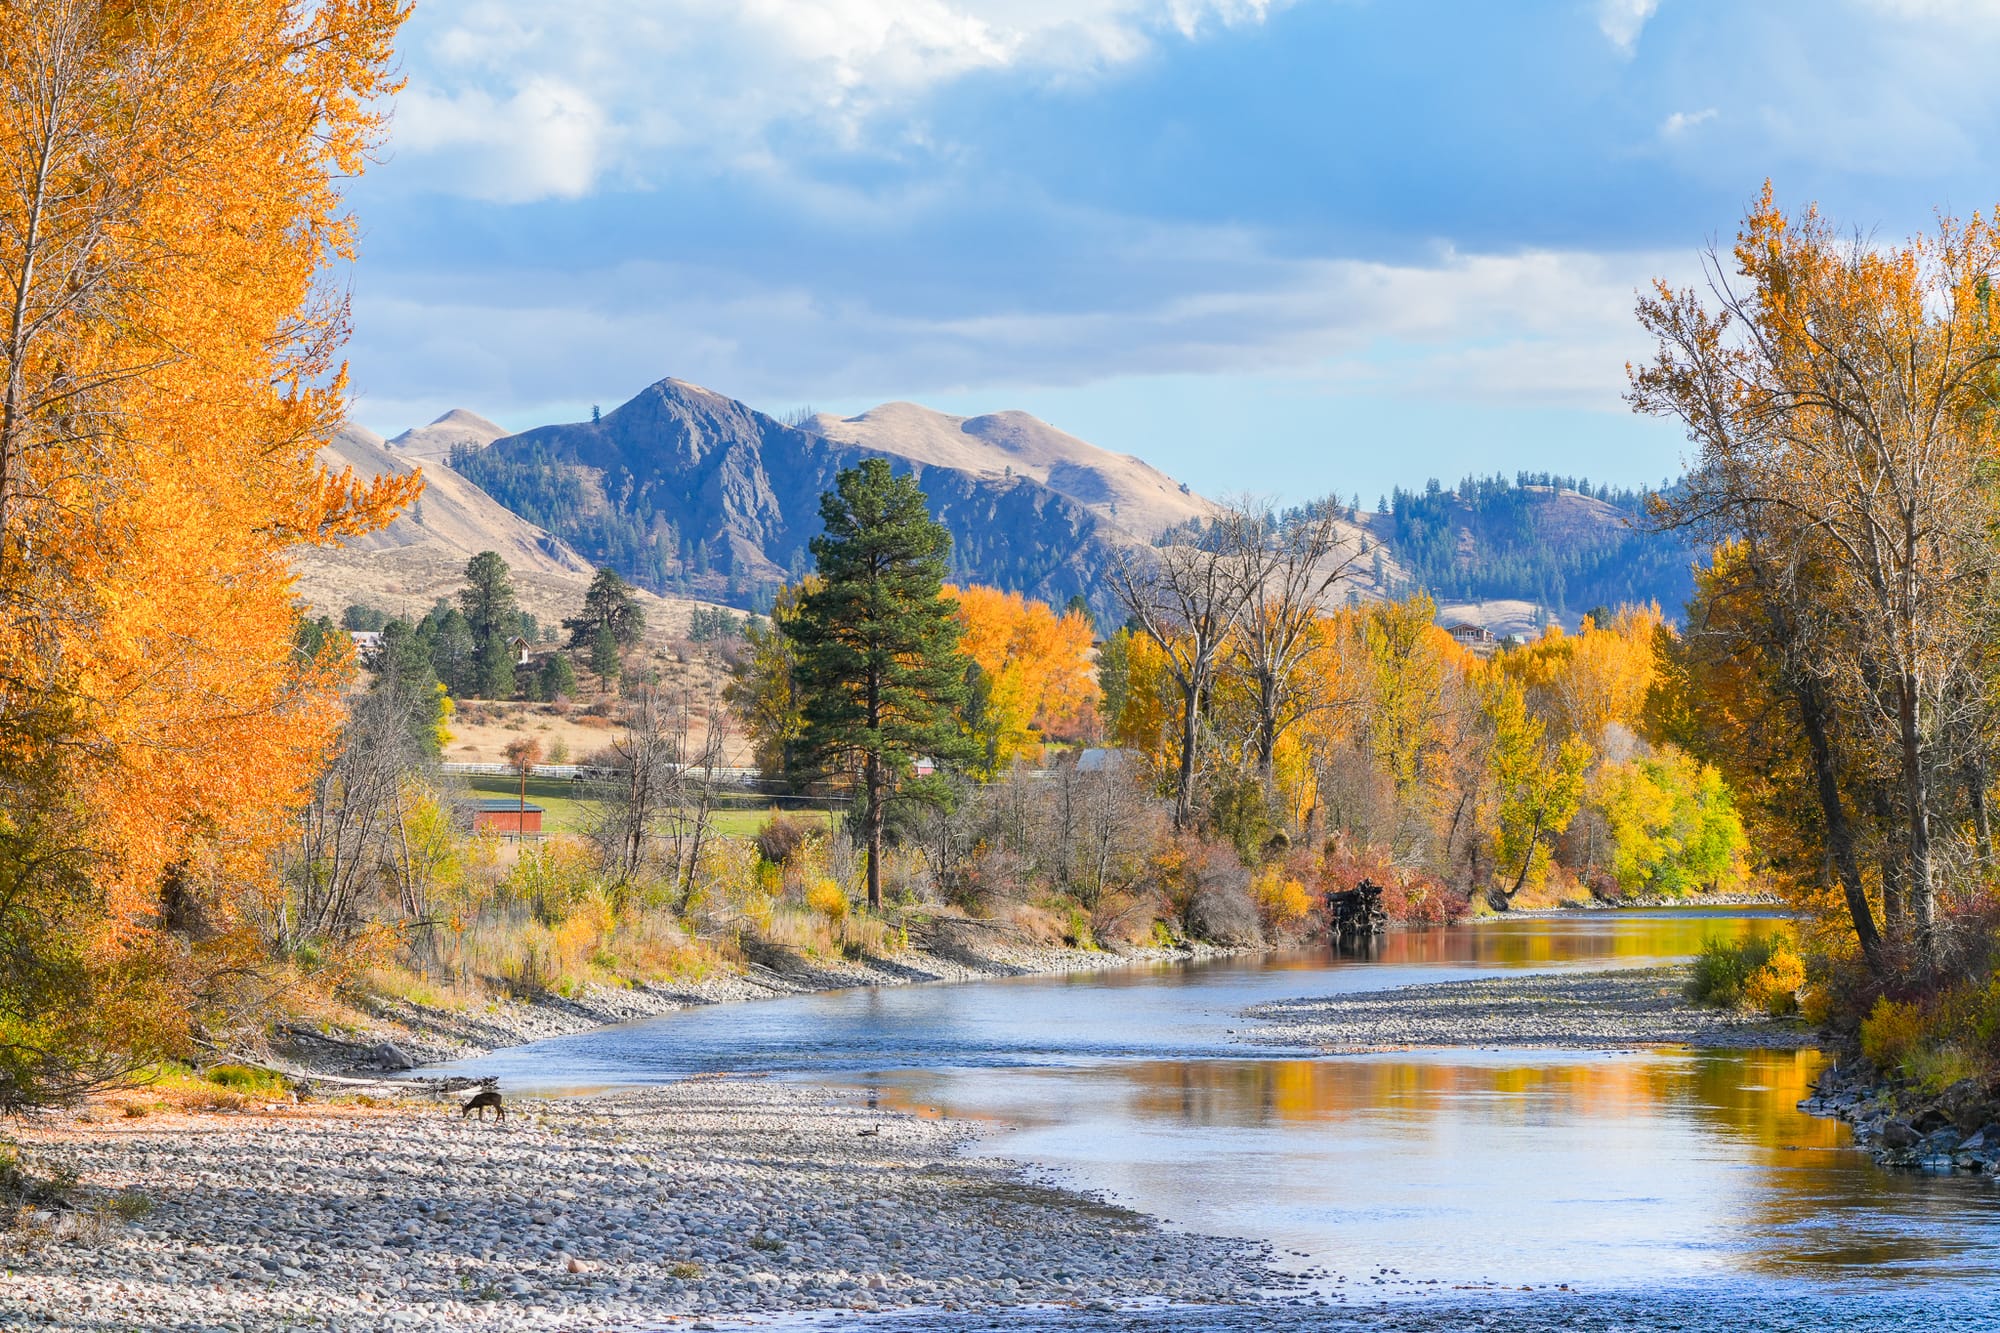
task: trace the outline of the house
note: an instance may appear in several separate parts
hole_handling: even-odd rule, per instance
[[[356,655],[364,664],[372,660],[381,645],[382,635],[379,631],[350,631]]]
[[[514,798],[482,799],[476,802],[474,830],[516,835],[539,835],[542,831],[544,808],[533,802],[524,803]]]
[[[522,636],[516,635],[508,640],[511,651],[515,654],[515,666],[524,666],[530,664],[534,657],[534,652],[529,640]]]
[[[1456,640],[1465,644],[1490,644],[1495,642],[1495,636],[1491,630],[1481,625],[1461,622],[1447,626],[1447,633]]]

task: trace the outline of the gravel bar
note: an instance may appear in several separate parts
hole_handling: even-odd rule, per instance
[[[957,1156],[969,1125],[869,1110],[833,1090],[750,1079],[710,1079],[591,1098],[520,1101],[504,1124],[461,1119],[456,1108],[272,1107],[245,1114],[175,1115],[34,1127],[22,1136],[31,1151],[69,1161],[94,1188],[143,1191],[153,1210],[129,1224],[52,1228],[39,1241],[15,1232],[0,1285],[0,1329],[190,1330],[343,1329],[561,1330],[662,1328],[682,1320],[811,1310],[990,1309],[1034,1303],[1230,1302],[1282,1284],[1266,1246],[1163,1230],[1146,1217],[1091,1196],[1036,1185],[1015,1165]]]
[[[1312,1048],[1329,1053],[1357,1053],[1426,1047],[1510,1047],[1597,1049],[1659,1044],[1746,1048],[1793,1048],[1815,1045],[1813,1033],[1803,1026],[1689,1004],[1683,990],[1690,970],[1685,966],[1556,972],[1411,986],[1384,991],[1271,1002],[1244,1011],[1261,1026],[1241,1036],[1253,1044]]]

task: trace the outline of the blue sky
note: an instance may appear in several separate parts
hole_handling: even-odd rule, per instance
[[[1631,485],[1679,472],[1679,433],[1624,409],[1624,363],[1648,351],[1631,318],[1635,289],[1655,276],[1694,281],[1702,246],[1726,238],[1767,175],[1788,204],[1815,201],[1844,222],[1890,237],[2000,201],[2000,0],[1553,0],[563,0],[430,0],[404,31],[405,88],[381,163],[351,190],[364,237],[353,284],[355,416],[385,434],[465,406],[514,429],[580,417],[672,374],[776,411],[803,405],[849,412],[900,397],[963,413],[1021,407],[1103,446],[1138,454],[1209,493],[1364,494],[1475,471],[1548,468]]]

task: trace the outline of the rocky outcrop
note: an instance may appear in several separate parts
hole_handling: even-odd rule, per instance
[[[1801,1111],[1851,1122],[1856,1143],[1868,1149],[1883,1165],[1932,1171],[2000,1174],[2000,1087],[1985,1079],[1966,1078],[1932,1094],[1905,1080],[1886,1080],[1860,1060],[1834,1064],[1822,1072],[1815,1093],[1798,1104]]]

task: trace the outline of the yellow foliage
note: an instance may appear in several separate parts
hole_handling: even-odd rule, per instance
[[[1864,1056],[1883,1071],[1894,1072],[1919,1050],[1926,1038],[1927,1027],[1923,1013],[1917,1005],[1882,997],[1861,1025],[1860,1042]]]
[[[1252,881],[1253,896],[1266,923],[1281,930],[1296,926],[1304,920],[1312,908],[1311,898],[1301,881],[1284,874],[1282,868],[1273,866],[1259,872]]]
[[[1782,940],[1763,965],[1753,972],[1744,982],[1743,997],[1745,1004],[1775,1017],[1798,1012],[1800,993],[1806,980],[1803,962],[1788,940]]]
[[[850,901],[845,890],[832,878],[822,878],[811,885],[806,892],[805,899],[807,907],[833,925],[842,922],[850,911]]]
[[[988,693],[981,728],[988,743],[988,766],[996,771],[1019,757],[1036,757],[1044,736],[1073,736],[1086,728],[1095,715],[1099,688],[1092,658],[1093,632],[1089,618],[1075,611],[1058,616],[1048,604],[975,584],[965,588],[946,587],[945,594],[955,600],[965,633],[960,646],[982,671]]]

